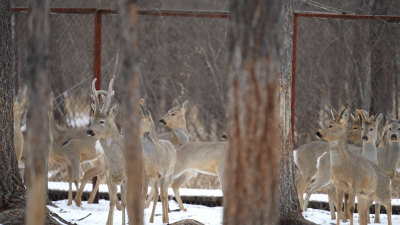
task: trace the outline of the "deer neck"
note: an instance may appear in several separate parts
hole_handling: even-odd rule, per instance
[[[370,161],[374,163],[378,164],[377,154],[377,150],[375,141],[374,141],[370,143],[363,143],[361,154],[364,157]]]
[[[382,155],[384,159],[385,166],[392,168],[396,168],[397,163],[399,155],[400,155],[400,142],[392,142],[386,139],[388,139],[389,138],[385,138],[385,144],[384,142],[385,149],[382,153]]]
[[[330,162],[331,166],[337,166],[342,165],[349,157],[349,153],[350,155],[347,145],[347,135],[345,132],[339,139],[331,141],[329,141],[330,157]]]
[[[189,141],[188,133],[186,127],[187,126],[183,126],[183,127],[176,128],[172,130],[172,136],[170,141],[175,145],[179,144],[188,143]]]

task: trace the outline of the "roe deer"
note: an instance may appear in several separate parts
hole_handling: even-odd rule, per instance
[[[387,113],[386,116],[386,124],[383,129],[383,133],[382,137],[383,141],[383,147],[378,147],[378,162],[379,166],[383,169],[390,179],[394,178],[396,171],[396,166],[400,153],[400,121],[395,119],[391,114]],[[380,223],[380,205],[375,203],[375,214],[374,223]]]
[[[317,166],[317,161],[324,153],[329,152],[329,145],[327,142],[317,141],[313,141],[299,147],[298,149],[294,150],[294,160],[297,167],[300,171],[296,179],[297,188],[299,201],[303,211],[306,211],[311,194],[329,185],[330,181],[330,171],[325,171],[331,167],[320,164],[321,168],[319,173],[316,164]],[[358,115],[359,111],[356,111],[356,116],[352,118],[352,123],[348,130],[349,134],[348,139],[355,145],[349,144],[350,151],[361,152],[362,143],[361,138],[361,123]],[[332,110],[332,116],[335,117],[338,113],[334,110]],[[303,193],[307,193],[305,199],[303,197]],[[323,157],[328,157],[329,160],[329,155]],[[343,221],[346,221],[345,217]]]
[[[23,90],[14,98],[13,105],[14,128],[14,147],[20,171],[23,178],[24,172],[24,164],[22,160],[24,143],[24,138],[21,127],[21,116],[23,105],[23,100],[26,94],[26,85]]]
[[[49,123],[50,149],[50,158],[68,167],[67,168],[69,183],[68,200],[67,205],[72,205],[72,182],[74,182],[77,190],[79,190],[79,176],[80,164],[81,162],[94,161],[98,160],[98,153],[95,148],[96,139],[93,138],[86,135],[86,128],[62,128],[57,125],[54,119],[53,113],[54,107],[53,98],[51,94],[49,106]],[[79,191],[78,192],[75,199],[77,205],[80,206],[81,201]],[[97,190],[92,192],[89,202],[93,200]],[[97,162],[99,168],[103,167],[102,163]],[[95,188],[99,188],[97,184]],[[89,172],[85,172],[85,176],[86,174]]]
[[[173,102],[174,106],[160,119],[160,123],[164,125],[168,125],[171,130],[169,134],[168,138],[172,143],[175,146],[185,143],[188,143],[189,141],[188,133],[186,127],[185,113],[187,109],[189,103],[187,100],[181,105],[176,101]],[[194,177],[196,177],[198,174],[197,170],[193,169],[189,169],[180,176],[172,180],[171,185],[174,192],[175,197],[181,211],[187,211],[184,207],[180,196],[179,189],[182,185]],[[154,193],[153,189],[147,198],[145,208],[149,207],[150,201],[152,200]]]
[[[155,129],[155,126],[151,114],[145,105],[143,97],[139,102],[138,106],[139,110],[140,128],[139,134],[142,145],[145,176],[145,181],[143,187],[143,192],[147,193],[148,182],[150,181],[152,185],[152,189],[155,193],[153,200],[153,207],[150,219],[150,223],[154,223],[154,216],[158,198],[158,186],[160,186],[160,192],[162,204],[163,218],[163,223],[169,223],[168,210],[168,187],[172,177],[176,160],[176,151],[174,146],[170,141],[166,140],[158,139]]]
[[[365,158],[349,151],[347,144],[347,123],[349,116],[349,111],[345,108],[337,118],[327,123],[327,127],[321,129],[317,132],[317,136],[326,140],[329,142],[330,155],[331,175],[332,181],[336,188],[338,209],[342,208],[344,193],[349,193],[350,224],[353,224],[354,200],[354,196],[358,196],[358,203],[360,215],[360,224],[363,225],[367,224],[365,212],[367,211],[369,201],[373,200],[385,206],[388,217],[388,224],[391,225],[391,186],[389,177],[385,174],[383,170],[376,165]],[[337,225],[341,224],[340,223],[341,210],[338,210]]]
[[[114,78],[110,80],[108,91],[101,90],[97,91],[95,88],[96,77],[92,84],[92,93],[91,97],[93,101],[91,106],[94,111],[94,115],[92,119],[89,127],[87,130],[87,134],[99,140],[103,148],[103,152],[101,152],[99,157],[104,161],[108,188],[110,199],[110,207],[106,225],[113,225],[114,208],[118,202],[117,191],[117,185],[120,185],[121,195],[122,225],[126,224],[125,223],[126,193],[127,188],[124,153],[124,147],[122,135],[119,132],[115,122],[115,118],[118,112],[118,105],[116,104],[111,107],[110,108],[112,99],[115,93],[113,87]],[[104,104],[100,104],[100,96],[103,103]]]

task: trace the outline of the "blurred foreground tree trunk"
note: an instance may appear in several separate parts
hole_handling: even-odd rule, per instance
[[[279,220],[278,193],[278,163],[276,154],[277,142],[277,126],[276,97],[279,60],[278,32],[281,5],[279,0],[253,1],[235,0],[231,3],[230,14],[230,25],[228,51],[229,84],[230,88],[229,98],[229,144],[225,169],[224,186],[224,224],[256,225],[261,224],[277,224]]]
[[[122,126],[122,131],[124,131],[125,138],[124,138],[127,181],[127,208],[129,224],[139,225],[143,224],[144,216],[142,196],[143,177],[142,150],[138,134],[138,120],[136,107],[138,103],[139,95],[138,85],[139,83],[139,74],[137,58],[138,57],[137,24],[137,0],[118,0],[119,18],[119,29],[121,44],[122,67],[120,77],[118,83],[122,90],[121,94],[122,104],[122,117],[124,122]]]
[[[280,39],[280,52],[281,56],[280,60],[280,84],[278,98],[278,111],[279,118],[277,134],[278,134],[278,146],[276,154],[279,156],[279,202],[280,224],[296,225],[307,224],[315,224],[306,220],[302,216],[296,188],[294,167],[292,133],[291,115],[292,87],[292,68],[293,46],[293,0],[283,0],[280,27],[281,31],[279,41]]]

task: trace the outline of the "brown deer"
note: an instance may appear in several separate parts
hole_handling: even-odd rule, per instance
[[[120,185],[121,193],[122,224],[125,224],[126,195],[127,188],[125,165],[123,139],[117,128],[115,122],[115,118],[118,112],[118,104],[111,106],[112,97],[113,97],[115,93],[113,87],[114,78],[112,78],[109,84],[108,91],[101,90],[97,91],[95,88],[96,77],[92,84],[92,93],[91,97],[93,101],[91,106],[94,111],[94,115],[92,119],[89,127],[87,130],[87,134],[99,140],[102,146],[103,152],[100,152],[99,156],[104,162],[110,198],[110,207],[106,225],[113,225],[114,208],[118,202],[117,191],[117,185]],[[100,104],[100,99],[102,100],[102,104]]]
[[[172,130],[164,136],[170,140],[173,145],[176,146],[184,143],[188,143],[189,141],[188,133],[186,127],[185,113],[187,109],[189,103],[187,100],[181,105],[176,101],[173,102],[174,106],[160,119],[160,123],[164,125],[168,124],[168,127]],[[183,205],[180,195],[179,191],[179,187],[194,177],[196,177],[198,174],[197,170],[193,169],[189,169],[178,177],[172,180],[171,185],[173,189],[175,197],[181,211],[186,211]],[[153,189],[148,196],[146,203],[145,208],[149,207],[149,205],[154,195]]]
[[[384,126],[382,138],[383,142],[383,146],[378,148],[378,161],[379,167],[381,167],[389,177],[391,179],[393,179],[396,173],[396,166],[399,158],[400,152],[400,121],[394,118],[391,114],[387,113],[386,116],[386,125]],[[375,203],[375,214],[374,223],[380,223],[380,205]]]
[[[21,117],[23,105],[23,101],[25,97],[26,93],[26,85],[23,90],[15,97],[13,102],[14,128],[14,147],[17,159],[19,165],[19,169],[21,173],[21,174],[23,178],[24,172],[24,164],[22,160],[24,144],[24,138],[21,127]]]
[[[313,141],[299,147],[298,149],[294,150],[294,160],[297,167],[300,171],[296,177],[298,196],[302,209],[306,211],[311,194],[314,193],[331,184],[330,179],[330,166],[325,164],[327,160],[329,164],[329,145],[327,142],[317,141]],[[362,142],[361,139],[361,132],[362,126],[359,115],[359,111],[356,109],[356,117],[352,116],[352,122],[348,130],[349,134],[347,139],[354,144],[349,144],[350,150],[359,153],[360,155]],[[332,116],[335,117],[338,113],[334,110],[332,110]],[[307,196],[303,199],[304,192]],[[319,160],[325,163],[318,163]],[[331,207],[333,204],[331,201],[330,203]],[[344,216],[344,222],[347,220]],[[324,155],[327,151],[328,155]],[[332,218],[335,217],[333,213]]]
[[[154,222],[155,209],[156,207],[159,194],[158,191],[158,185],[160,188],[160,194],[162,203],[163,219],[163,223],[169,223],[168,210],[168,187],[172,178],[173,173],[176,160],[176,151],[174,146],[169,140],[163,140],[158,138],[155,130],[155,126],[150,112],[145,105],[144,99],[140,99],[138,106],[139,110],[140,128],[140,139],[142,144],[145,178],[143,192],[147,194],[147,189],[149,181],[151,182],[154,193],[152,213],[150,219],[150,223]]]
[[[379,166],[365,158],[349,151],[347,143],[347,125],[349,117],[349,111],[345,108],[336,119],[327,122],[327,126],[321,129],[317,132],[317,136],[329,142],[330,155],[331,175],[332,181],[336,188],[336,192],[338,209],[342,208],[344,193],[349,193],[350,224],[353,224],[354,196],[358,196],[358,206],[360,214],[360,225],[367,225],[366,216],[369,201],[373,200],[385,206],[388,217],[388,224],[391,225],[391,192],[390,179]],[[338,210],[337,221],[337,225],[341,224],[340,223],[341,210]]]
[[[66,166],[67,168],[69,183],[68,200],[67,205],[72,205],[72,182],[74,182],[78,191],[79,189],[80,162],[94,161],[98,159],[98,154],[95,148],[96,139],[93,138],[86,135],[86,128],[62,128],[57,125],[54,119],[53,112],[54,105],[52,96],[51,94],[49,106],[49,122],[50,150],[50,158],[57,162]],[[80,205],[80,197],[76,197],[75,199],[78,206]],[[93,192],[90,199],[94,199],[94,193]]]

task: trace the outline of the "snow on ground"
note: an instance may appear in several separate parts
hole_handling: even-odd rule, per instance
[[[80,225],[95,225],[99,224],[104,225],[107,221],[109,206],[109,201],[105,200],[100,200],[99,204],[87,204],[87,201],[83,202],[81,208],[74,205],[67,206],[67,199],[53,202],[60,208],[48,207],[50,210],[56,213],[64,219],[73,223]],[[217,225],[222,224],[222,217],[223,207],[208,207],[196,205],[184,204],[184,205],[187,210],[186,212],[174,211],[169,214],[169,219],[171,223],[184,219],[194,219],[208,225]],[[162,224],[162,209],[161,202],[158,202],[156,209],[155,217],[153,225],[157,225]],[[122,213],[116,209],[114,211],[114,224],[122,224]],[[149,208],[145,209],[144,217],[145,225],[149,224],[149,220],[151,213],[152,203]],[[175,201],[170,201],[169,204],[172,210],[180,208]],[[79,221],[79,219],[83,218],[86,217],[86,218]]]
[[[87,204],[87,201],[83,202],[81,208],[74,205],[66,206],[67,200],[61,200],[54,202],[59,208],[48,206],[50,210],[56,213],[64,219],[73,223],[80,225],[98,225],[96,224],[104,225],[107,219],[109,207],[109,201],[105,200],[100,200],[99,204]],[[184,219],[194,219],[207,225],[218,225],[222,224],[222,219],[223,207],[209,207],[187,204],[183,204],[187,210],[186,212],[176,211],[169,213],[170,224],[171,223]],[[337,223],[333,220],[330,220],[330,213],[327,211],[308,208],[307,212],[303,212],[303,216],[307,219],[319,225],[331,225]],[[154,225],[162,225],[162,210],[161,203],[158,202],[155,216]],[[121,224],[122,220],[122,216],[121,212],[116,209],[114,211],[114,224]],[[145,210],[144,215],[145,219],[144,224],[148,225],[151,212],[152,203],[149,208]],[[171,200],[169,203],[172,210],[179,208],[177,203]],[[381,216],[381,225],[387,225],[387,217],[385,214]],[[400,224],[400,219],[397,214],[393,216],[393,224]],[[358,214],[354,213],[354,224],[358,224]],[[344,225],[349,225],[349,222],[346,223],[340,222]],[[373,216],[371,213],[371,221],[373,221]]]
[[[87,204],[87,201],[82,202],[82,207],[76,207],[74,203],[70,206],[66,206],[67,200],[61,200],[53,202],[60,208],[56,208],[49,206],[49,209],[57,214],[66,220],[79,225],[88,225],[105,224],[107,219],[109,207],[109,201],[101,199],[99,204]],[[199,205],[185,204],[184,205],[187,210],[186,212],[174,211],[169,214],[170,223],[172,223],[184,219],[194,219],[208,225],[218,225],[222,224],[222,219],[223,207],[208,207]],[[312,209],[310,207],[307,212],[303,212],[303,216],[307,219],[321,225],[331,225],[337,223],[333,220],[330,220],[330,212],[323,210]],[[221,190],[189,189],[181,188],[180,192],[182,196],[222,196]],[[56,190],[68,190],[68,183],[58,182],[49,182],[49,189]],[[158,202],[156,212],[154,225],[162,224],[162,209],[161,202]],[[327,195],[323,194],[315,194],[310,198],[313,201],[327,202]],[[121,212],[116,209],[114,211],[114,224],[121,224],[122,216]],[[151,212],[152,204],[145,211],[145,224],[148,224]],[[392,215],[393,225],[400,225],[400,215]],[[179,208],[177,203],[172,200],[169,203],[172,210]],[[387,217],[385,214],[381,216],[381,225],[387,225]],[[107,192],[107,185],[100,185],[100,192]],[[400,205],[400,199],[392,199],[392,205]],[[354,213],[354,224],[358,224],[358,214]],[[91,191],[91,185],[87,185],[85,188],[86,191]],[[173,195],[171,188],[168,194]],[[343,225],[348,225],[350,222],[344,223],[342,222]],[[371,215],[372,220],[373,222],[373,215]]]

